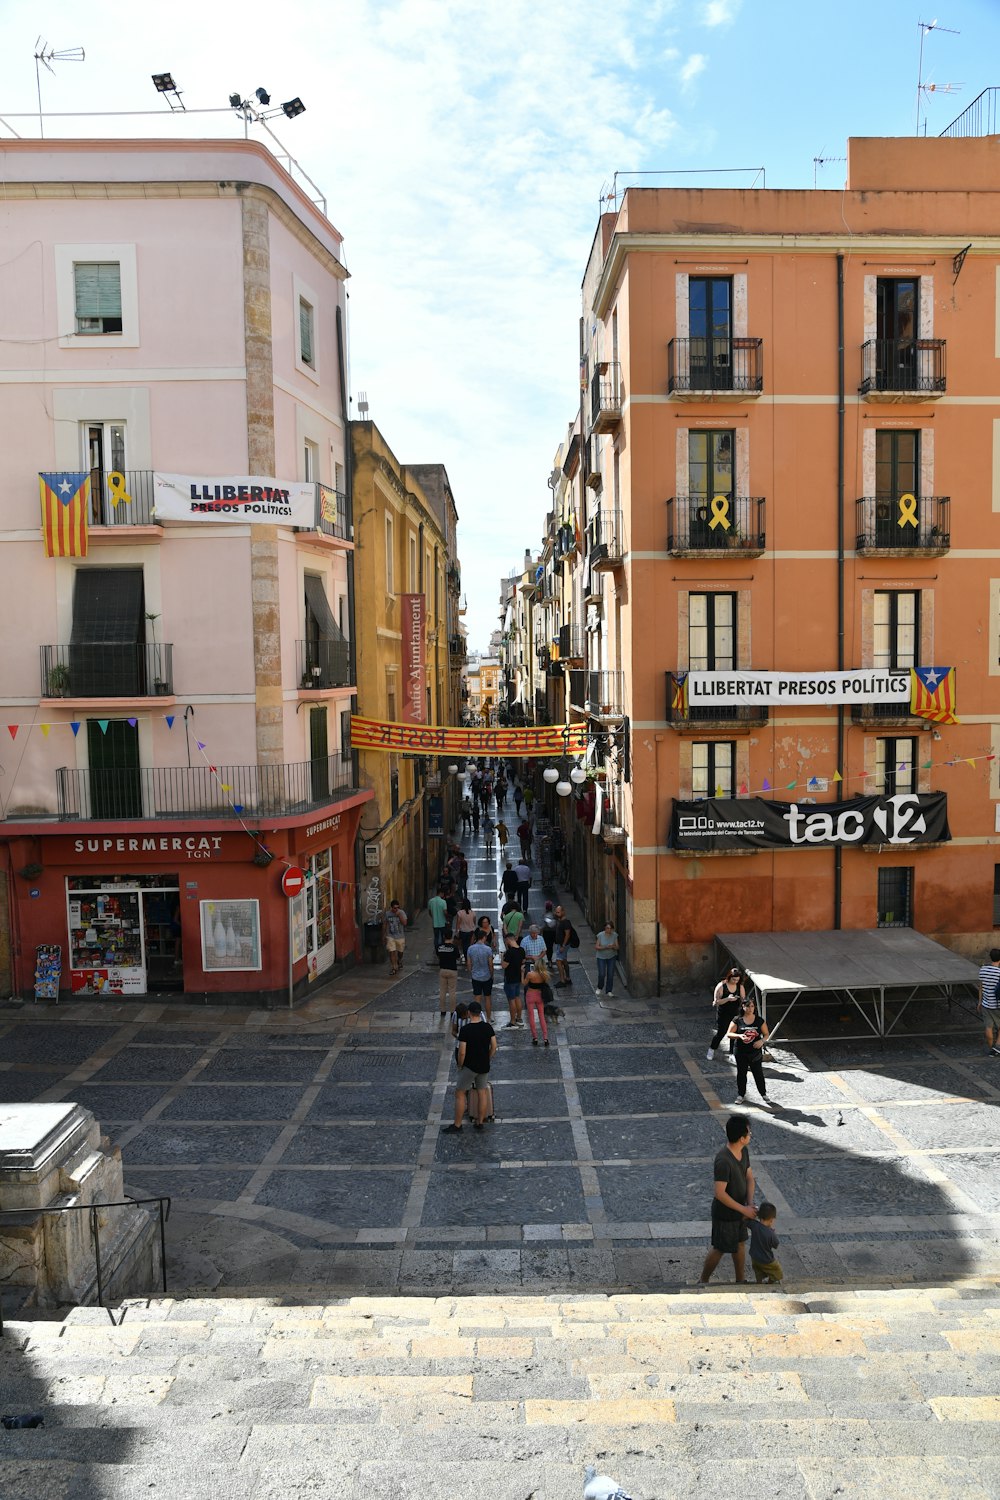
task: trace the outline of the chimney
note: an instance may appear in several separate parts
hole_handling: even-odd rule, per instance
[[[526,547],[524,557],[524,571],[526,572],[531,570],[532,566],[532,554],[530,549]]]

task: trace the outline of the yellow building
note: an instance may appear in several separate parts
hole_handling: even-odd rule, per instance
[[[436,724],[459,723],[460,675],[452,658],[465,649],[458,622],[457,512],[443,465],[401,465],[376,426],[370,422],[351,423],[355,536],[355,617],[358,713],[373,719]],[[359,785],[373,789],[374,799],[365,806],[358,835],[360,877],[363,885],[362,920],[395,897],[411,915],[424,905],[437,873],[445,837],[455,822],[455,783],[438,757],[395,755],[361,750]],[[405,596],[416,596],[423,623],[418,629],[422,662],[414,668],[411,606]]]

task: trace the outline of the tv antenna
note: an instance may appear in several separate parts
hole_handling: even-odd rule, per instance
[[[813,158],[814,172],[814,189],[817,189],[818,169],[829,163],[842,162],[846,162],[847,158],[832,157],[821,154]]]
[[[930,22],[917,21],[920,34],[920,43],[918,69],[918,79],[916,99],[916,134],[920,136],[920,123],[922,99],[929,92],[941,92],[948,93],[957,91],[961,86],[952,84],[938,85],[931,83],[923,84],[923,55],[925,38],[932,31],[941,31],[948,34],[959,35],[959,31],[939,25],[938,21],[935,19]]]
[[[40,35],[36,40],[34,56],[36,71],[36,84],[38,103],[40,137],[44,139],[44,125],[41,93],[39,64],[43,65],[53,76],[55,71],[52,66],[53,61],[85,61],[85,52],[82,46],[59,50],[52,48]]]

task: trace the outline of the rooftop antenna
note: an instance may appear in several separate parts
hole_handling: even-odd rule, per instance
[[[918,26],[920,33],[920,40],[917,93],[916,100],[916,135],[920,134],[921,101],[926,90],[935,90],[943,92],[951,92],[960,86],[950,85],[936,86],[932,84],[927,85],[925,90],[922,67],[925,37],[933,30],[941,31],[956,35],[961,34],[956,30],[941,26],[936,19],[929,22],[918,21]]]
[[[359,392],[358,407],[362,420],[367,421],[370,408],[366,391]]]
[[[847,158],[829,157],[821,154],[813,158],[814,170],[814,189],[817,189],[817,177],[819,167],[823,166],[829,163],[842,162],[846,162]]]
[[[40,137],[44,139],[44,127],[40,81],[40,63],[54,76],[54,70],[51,64],[55,61],[85,61],[85,52],[82,46],[59,50],[49,47],[48,43],[39,36],[36,40],[34,56],[36,69],[36,84],[38,103]]]

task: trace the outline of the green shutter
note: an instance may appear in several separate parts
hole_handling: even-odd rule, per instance
[[[81,318],[115,317],[120,319],[122,314],[120,268],[119,262],[105,263],[76,263],[74,267],[75,279],[76,317]]]

